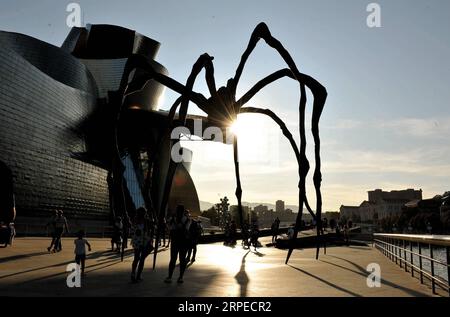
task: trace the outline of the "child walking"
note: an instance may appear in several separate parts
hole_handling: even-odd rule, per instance
[[[86,245],[88,246],[88,250],[91,251],[91,246],[88,241],[84,238],[84,232],[85,231],[81,230],[78,233],[78,238],[74,240],[75,248],[75,262],[79,265],[81,265],[81,271],[83,275],[84,273],[85,266],[86,252]]]

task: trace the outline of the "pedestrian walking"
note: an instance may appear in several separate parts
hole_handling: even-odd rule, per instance
[[[69,233],[69,229],[66,217],[63,215],[63,211],[62,210],[58,210],[57,216],[55,217],[54,222],[55,232],[54,251],[58,252],[62,251],[62,244],[61,239],[63,234],[65,233]]]
[[[203,229],[201,225],[201,221],[199,221],[191,220],[191,223],[189,227],[189,243],[190,243],[187,255],[187,257],[186,261],[189,262],[195,262],[196,260],[197,247],[200,238],[203,233]],[[192,260],[191,257],[191,252],[192,254]]]
[[[175,269],[177,258],[179,258],[180,266],[180,274],[177,283],[183,283],[183,278],[184,274],[187,264],[186,258],[188,247],[188,234],[190,223],[190,219],[186,214],[185,209],[183,205],[178,205],[176,209],[176,214],[174,220],[171,224],[170,231],[171,240],[170,253],[169,272],[168,276],[165,280],[166,283],[170,283]]]
[[[123,231],[123,226],[122,217],[118,216],[115,220],[113,226],[113,232],[111,240],[111,246],[113,252],[116,245],[116,251],[120,253],[121,248]]]
[[[271,228],[272,234],[272,243],[274,243],[275,242],[278,235],[279,229],[280,219],[277,217],[272,224]]]
[[[142,280],[141,276],[143,269],[146,257],[150,254],[153,249],[153,244],[154,224],[147,213],[146,209],[143,207],[141,207],[136,210],[136,214],[131,224],[132,239],[131,241],[134,251],[134,258],[132,263],[131,282],[138,282]]]
[[[81,268],[81,273],[84,274],[85,267],[86,253],[86,246],[88,246],[88,250],[91,251],[91,246],[88,241],[84,237],[84,231],[80,230],[77,235],[77,239],[74,240],[75,248],[75,261]]]

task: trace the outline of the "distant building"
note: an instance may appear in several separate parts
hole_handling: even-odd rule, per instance
[[[268,207],[263,205],[259,205],[254,208],[254,212],[255,212],[258,218],[259,224],[261,228],[270,228],[272,223],[275,219],[276,217],[275,213],[272,209],[268,210]]]
[[[285,211],[285,202],[281,200],[277,200],[275,206],[276,204],[276,209],[274,210],[278,213],[281,213]]]
[[[349,206],[341,205],[340,210],[340,217],[341,219],[344,218],[348,220],[350,220],[354,218],[357,214],[359,217],[359,206]]]
[[[372,191],[368,191],[368,200],[363,201],[359,206],[346,206],[342,205],[340,208],[340,217],[359,222],[368,222],[373,221],[374,218],[380,219],[400,214],[406,203],[413,201],[422,200],[422,190],[406,189],[407,190],[382,191],[380,188]]]
[[[373,220],[376,212],[376,204],[375,202],[365,201],[367,200],[363,201],[359,207],[359,211],[360,221],[363,222],[369,222]]]
[[[322,217],[327,219],[328,221],[332,219],[336,220],[339,219],[340,214],[338,213],[340,212],[332,211],[326,211],[326,212],[322,214]]]
[[[258,220],[255,213],[251,209],[249,206],[242,206],[243,218],[244,222],[246,222],[250,223],[254,220]],[[235,221],[239,221],[239,217],[238,206],[236,205],[231,205],[230,208],[230,212],[231,218],[235,220]]]
[[[413,200],[422,200],[422,190],[417,190],[411,189],[387,192],[380,189],[376,189],[376,190],[368,192],[368,203],[373,205],[372,209],[373,215],[377,214],[378,219],[385,218],[394,215],[400,214],[404,205],[409,202]],[[370,210],[367,208],[361,211]],[[364,206],[368,206],[367,204]]]
[[[277,212],[276,211],[275,216],[279,218],[282,223],[286,223],[290,225],[291,224],[296,222],[297,214],[298,213],[294,213],[291,209],[287,209],[281,212]]]
[[[259,206],[255,206],[253,210],[258,214],[259,213],[263,213],[268,212],[268,207],[264,205],[257,205]]]

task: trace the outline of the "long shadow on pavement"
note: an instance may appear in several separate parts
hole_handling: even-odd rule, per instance
[[[289,264],[287,265],[298,271],[316,279],[319,281],[332,287],[348,294],[355,297],[360,297],[362,296],[358,294],[339,286],[335,284],[325,280],[313,274],[296,267]]]
[[[247,255],[251,252],[248,250],[243,257],[241,263],[240,269],[238,273],[234,277],[240,287],[240,297],[246,297],[247,295],[247,289],[249,281],[249,278],[245,270],[246,259]]]
[[[359,270],[359,272],[350,269],[340,265],[325,261],[321,260],[321,261],[341,268],[361,275],[367,278],[368,274],[368,273],[364,268],[357,264],[351,261],[337,256],[329,255],[329,256],[346,262],[350,264]],[[400,289],[412,296],[418,297],[428,296],[416,291],[402,286],[395,283],[389,281],[385,279],[381,278],[382,283],[398,289]]]
[[[52,255],[50,254],[52,253],[40,251],[42,252],[38,252],[25,254],[16,255],[2,258],[0,258],[0,263],[3,263],[18,260],[30,257],[45,255]]]

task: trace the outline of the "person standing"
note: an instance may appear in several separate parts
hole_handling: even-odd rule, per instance
[[[171,224],[170,230],[171,240],[170,253],[169,272],[168,276],[165,280],[166,283],[170,283],[175,269],[177,258],[179,258],[180,264],[180,274],[177,283],[183,283],[183,278],[184,274],[187,264],[186,257],[188,246],[188,232],[190,224],[190,219],[186,214],[185,209],[183,205],[178,205],[176,209],[176,214],[174,220]]]
[[[85,267],[86,251],[86,245],[88,246],[88,250],[91,251],[91,246],[88,241],[84,238],[84,232],[85,231],[81,230],[78,233],[78,238],[74,240],[75,248],[75,260],[76,264],[81,266],[81,273],[84,274]]]
[[[272,224],[271,228],[272,234],[272,243],[274,243],[275,242],[278,235],[280,221],[278,217],[277,217]]]
[[[61,239],[64,232],[69,233],[69,229],[66,217],[64,217],[63,212],[62,210],[58,210],[57,216],[56,217],[54,221],[55,222],[54,227],[55,225],[55,234],[54,251],[59,252],[62,250],[62,246]]]
[[[259,234],[259,230],[258,225],[255,221],[252,225],[252,227],[250,235],[250,245],[253,245],[256,253],[257,250]]]
[[[153,249],[152,240],[154,232],[153,228],[153,224],[147,213],[146,209],[143,207],[141,207],[136,210],[136,214],[131,224],[132,238],[131,242],[134,250],[134,258],[132,263],[131,282],[138,282],[142,280],[141,277],[146,257],[150,254]]]
[[[47,248],[48,252],[50,252],[52,248],[53,247],[54,247],[56,239],[56,232],[55,221],[58,215],[58,209],[57,211],[56,209],[55,214],[49,221],[46,226],[49,230],[52,238],[50,246]]]
[[[190,262],[188,261],[195,262],[196,260],[197,246],[200,238],[203,232],[202,226],[201,225],[201,221],[197,221],[191,220],[191,223],[189,227],[189,239],[190,245],[188,250],[186,262]],[[192,260],[191,257],[191,252],[192,254]]]
[[[113,228],[113,233],[112,237],[111,242],[112,251],[114,251],[114,246],[116,246],[116,251],[120,253],[122,240],[123,228],[123,224],[122,219],[119,215],[118,217],[116,217]]]

